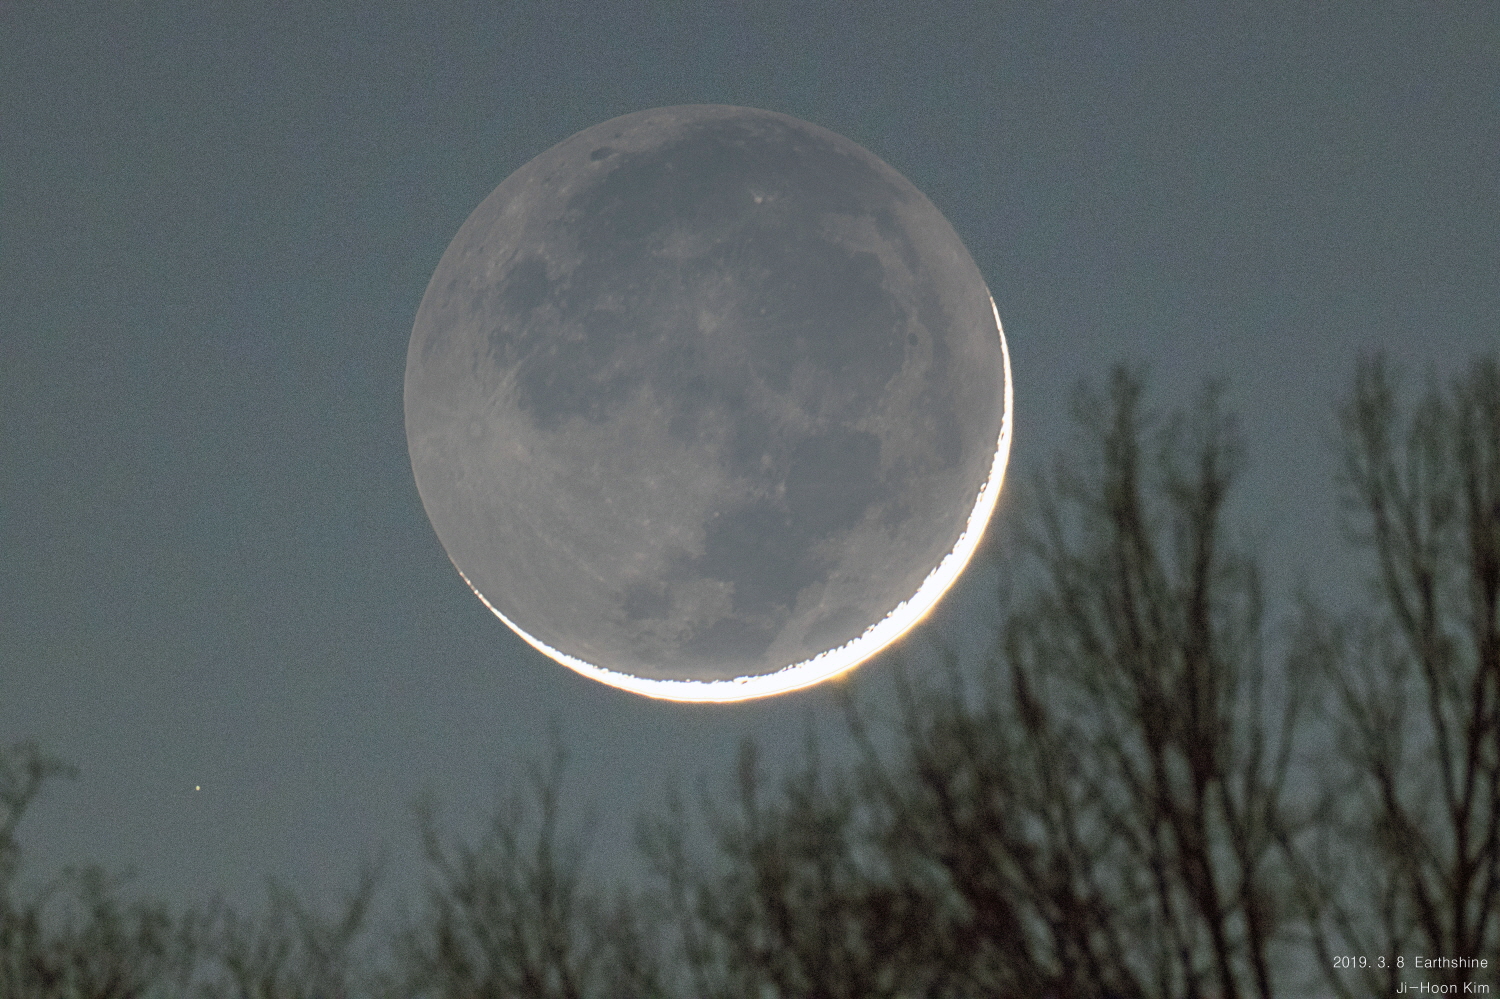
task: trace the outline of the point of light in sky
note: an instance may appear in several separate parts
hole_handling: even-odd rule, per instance
[[[997,308],[991,296],[991,307],[1001,344],[1004,373],[1004,416],[989,476],[981,488],[965,528],[954,547],[930,573],[915,593],[858,637],[845,644],[772,673],[712,681],[654,679],[613,671],[562,652],[533,637],[493,606],[459,569],[459,573],[477,597],[502,621],[539,652],[585,676],[617,688],[653,698],[683,702],[724,703],[777,695],[806,688],[851,670],[892,644],[925,618],[960,575],[972,557],[995,508],[1002,487],[1012,439],[1013,397],[1010,358]]]

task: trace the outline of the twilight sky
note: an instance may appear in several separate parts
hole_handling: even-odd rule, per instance
[[[320,897],[346,888],[361,860],[385,849],[398,885],[413,869],[412,799],[431,789],[455,829],[470,830],[556,729],[571,756],[569,795],[597,815],[600,865],[622,864],[633,813],[656,802],[665,781],[720,777],[747,734],[786,760],[805,726],[837,717],[828,690],[722,708],[652,702],[587,681],[533,653],[471,596],[425,518],[407,456],[401,393],[411,322],[437,260],[471,210],[510,172],[572,133],[625,112],[681,103],[727,103],[783,111],[853,139],[905,174],[950,220],[990,284],[1010,341],[1018,398],[1011,484],[1069,444],[1068,391],[1120,359],[1148,364],[1158,402],[1181,403],[1210,375],[1228,378],[1253,461],[1236,509],[1276,591],[1300,576],[1337,599],[1356,592],[1330,491],[1332,411],[1360,353],[1383,348],[1412,375],[1446,374],[1500,338],[1500,8],[1375,4],[1232,14],[1136,5],[813,4],[294,4],[51,3],[0,3],[0,740],[35,739],[81,768],[81,779],[55,786],[22,829],[29,856],[42,868],[92,859],[137,870],[143,888],[174,901],[258,899],[268,874]],[[940,626],[972,635],[987,596],[976,573],[940,607]],[[856,691],[878,702],[890,670],[877,660],[851,677]]]

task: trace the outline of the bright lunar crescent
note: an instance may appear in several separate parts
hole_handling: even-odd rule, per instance
[[[981,275],[950,223],[910,182],[867,150],[827,130],[781,114],[738,107],[682,106],[633,113],[584,130],[544,152],[512,174],[472,212],[440,260],[416,315],[404,378],[409,452],[423,504],[448,555],[480,600],[533,647],[589,677],[649,696],[689,701],[737,700],[805,687],[860,663],[896,639],[931,609],[971,557],[997,500],[1012,434],[1009,361],[997,313]]]

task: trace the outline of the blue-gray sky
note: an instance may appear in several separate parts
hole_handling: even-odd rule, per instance
[[[407,459],[401,388],[411,323],[432,269],[467,214],[507,175],[556,141],[613,116],[662,104],[723,103],[780,110],[850,137],[905,173],[949,218],[992,288],[1010,339],[1018,399],[1013,472],[1035,467],[1068,444],[1067,391],[1119,358],[1148,364],[1161,401],[1181,403],[1206,376],[1228,377],[1253,459],[1239,508],[1277,586],[1303,572],[1316,588],[1352,593],[1330,486],[1331,409],[1361,352],[1383,348],[1413,373],[1447,372],[1500,338],[1500,16],[1492,5],[1231,5],[732,4],[287,4],[50,3],[0,3],[0,740],[37,739],[83,771],[37,806],[23,839],[40,866],[93,859],[137,870],[143,887],[174,900],[257,897],[268,874],[318,894],[340,889],[384,843],[398,872],[410,869],[413,796],[430,787],[460,828],[483,812],[556,727],[572,758],[570,793],[597,808],[606,857],[669,774],[721,773],[742,734],[790,747],[806,721],[834,714],[827,690],[727,708],[652,703],[584,680],[530,652],[476,601],[453,570],[424,515]],[[960,632],[985,596],[970,586],[944,612]],[[880,663],[854,674],[855,688],[879,695]]]

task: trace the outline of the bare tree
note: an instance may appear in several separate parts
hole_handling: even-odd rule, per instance
[[[24,815],[49,779],[77,776],[75,769],[44,753],[34,743],[20,743],[0,749],[0,887],[5,890],[4,898],[8,900],[20,863],[16,832]]]
[[[362,966],[355,946],[368,931],[370,910],[378,883],[377,870],[367,867],[336,917],[328,920],[311,909],[291,891],[273,881],[269,886],[267,909],[259,916],[245,917],[220,903],[204,914],[188,913],[184,922],[196,943],[199,958],[194,962],[193,994],[203,999],[343,999],[380,993],[380,980],[371,968]]]
[[[1041,576],[1006,616],[978,696],[966,698],[960,686],[917,685],[905,695],[904,739],[892,760],[867,752],[869,780],[886,805],[886,841],[909,892],[938,891],[950,952],[931,956],[967,969],[967,994],[1167,997],[1275,995],[1277,949],[1290,938],[1284,845],[1298,838],[1287,792],[1306,700],[1297,679],[1265,662],[1260,580],[1252,559],[1232,547],[1224,512],[1241,462],[1232,422],[1211,390],[1191,415],[1155,424],[1144,410],[1139,379],[1117,369],[1104,398],[1082,393],[1076,412],[1088,436],[1085,463],[1064,463],[1037,488],[1038,515],[1027,545]]]
[[[1416,954],[1461,965],[1483,957],[1493,969],[1500,954],[1500,369],[1493,358],[1478,360],[1444,390],[1434,386],[1408,411],[1388,366],[1377,358],[1360,363],[1352,395],[1342,409],[1343,464],[1340,482],[1352,536],[1373,558],[1373,610],[1339,619],[1309,606],[1303,625],[1302,657],[1332,679],[1340,768],[1350,779],[1333,791],[1317,865],[1306,880],[1319,943],[1329,953],[1368,956],[1357,992],[1393,994],[1401,981],[1420,979],[1457,985],[1476,980],[1471,967],[1412,968]]]
[[[926,959],[933,948],[927,938],[939,929],[935,913],[923,910],[930,896],[905,892],[874,837],[869,804],[837,769],[824,766],[811,736],[803,762],[769,789],[753,743],[741,748],[732,807],[717,806],[706,796],[703,805],[711,849],[707,858],[689,848],[688,824],[679,805],[643,830],[643,844],[663,886],[657,901],[674,924],[686,993],[696,997],[804,997],[808,999],[868,999],[936,994],[948,975],[939,965]]]
[[[73,775],[73,769],[26,742],[0,751],[0,995],[22,999],[132,999],[163,994],[184,987],[195,959],[194,940],[181,923],[156,904],[124,902],[119,895],[124,879],[112,878],[96,866],[67,869],[29,893],[19,884],[20,858],[16,832],[22,817],[50,778]]]
[[[926,916],[923,932],[904,940],[898,952],[904,963],[929,969],[929,977],[943,985],[937,994],[972,996],[1071,996],[1134,995],[1122,941],[1112,924],[1119,902],[1097,878],[1103,867],[1099,839],[1083,825],[1072,752],[1038,713],[1017,714],[1008,698],[986,696],[970,704],[961,685],[902,684],[902,738],[894,760],[882,759],[867,740],[864,787],[877,803],[878,838],[906,909]],[[864,719],[853,721],[863,739]]]
[[[162,905],[126,899],[127,879],[111,875],[95,865],[67,869],[28,892],[18,882],[20,859],[15,830],[24,814],[50,778],[73,775],[73,769],[26,743],[0,752],[0,995],[10,999],[164,999],[193,996],[203,999],[338,999],[370,992],[374,985],[356,973],[350,947],[362,931],[376,882],[373,871],[367,872],[341,916],[331,924],[317,918],[288,891],[272,885],[269,909],[261,918],[243,918],[221,904],[205,913],[173,913]]]
[[[659,994],[656,964],[629,904],[607,905],[599,892],[584,880],[584,856],[580,840],[564,836],[560,811],[561,752],[555,752],[549,766],[531,768],[529,800],[511,799],[499,810],[477,843],[445,842],[429,803],[420,809],[422,836],[430,874],[427,907],[399,940],[397,992],[404,996],[511,999],[629,999]]]

